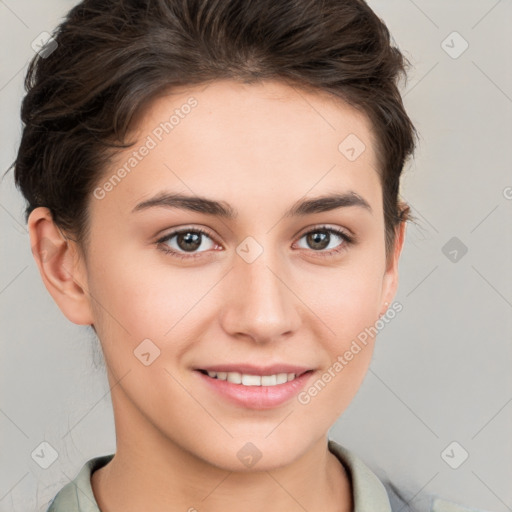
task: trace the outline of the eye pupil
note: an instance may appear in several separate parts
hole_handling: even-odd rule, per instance
[[[308,235],[308,243],[312,248],[319,249],[323,249],[328,246],[330,237],[330,233],[317,231]]]
[[[192,232],[185,232],[177,235],[177,243],[180,248],[181,249],[188,252],[192,252],[196,249],[201,246],[201,234]],[[190,245],[183,245],[182,242],[185,242],[185,244],[192,244]]]

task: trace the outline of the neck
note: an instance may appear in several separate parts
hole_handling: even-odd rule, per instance
[[[342,463],[328,450],[326,438],[317,442],[304,454],[292,464],[272,470],[241,472],[227,471],[209,464],[169,442],[165,450],[144,446],[140,441],[125,443],[122,439],[111,462],[93,473],[91,480],[93,491],[99,506],[103,512],[151,510],[155,512],[167,512],[171,510],[225,512],[239,511],[242,505],[245,512],[266,510],[351,512],[353,506],[350,482]]]

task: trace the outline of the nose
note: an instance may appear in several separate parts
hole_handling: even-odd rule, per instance
[[[268,343],[290,335],[297,331],[301,320],[299,307],[301,303],[294,291],[290,273],[285,261],[270,256],[270,250],[266,250],[254,261],[249,263],[241,257],[235,256],[234,266],[224,283],[223,298],[223,307],[221,313],[221,320],[224,330],[232,336],[240,338],[247,337],[258,343]]]

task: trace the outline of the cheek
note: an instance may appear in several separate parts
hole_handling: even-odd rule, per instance
[[[328,356],[325,367],[319,377],[320,381],[315,384],[315,388],[324,390],[324,400],[340,413],[347,407],[359,388],[370,364],[374,346],[376,332],[375,327],[378,317],[380,305],[380,294],[382,287],[382,279],[379,275],[379,269],[368,265],[357,268],[348,266],[329,280],[321,283],[316,294],[309,293],[310,304],[316,303],[311,308],[322,321],[324,328],[322,337],[319,337]]]
[[[376,319],[372,309],[368,305],[374,298],[373,286],[363,290],[358,287],[347,291],[347,295],[329,304],[329,308],[324,311],[325,323],[336,333],[325,336],[321,339],[322,347],[326,353],[325,363],[315,380],[311,384],[299,397],[299,402],[311,408],[311,414],[317,415],[319,423],[333,423],[345,410],[358,392],[370,365],[375,343],[375,331],[374,327]]]
[[[219,278],[201,273],[197,269],[187,268],[180,269],[155,263],[154,259],[145,261],[141,258],[116,258],[115,262],[112,254],[106,247],[102,254],[97,252],[93,266],[96,270],[91,276],[89,283],[95,315],[95,325],[101,338],[109,343],[123,339],[123,345],[130,353],[145,339],[150,339],[162,350],[171,343],[176,354],[181,352],[181,344],[186,345],[186,333],[183,333],[184,326],[199,325],[199,319],[205,316],[205,308],[209,303],[205,296]]]
[[[335,346],[355,337],[367,327],[371,326],[377,320],[380,308],[380,298],[382,287],[382,277],[376,267],[362,266],[348,266],[330,274],[315,283],[311,282],[303,286],[305,301],[318,316],[328,328],[327,332],[331,334]]]

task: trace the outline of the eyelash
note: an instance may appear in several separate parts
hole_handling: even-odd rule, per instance
[[[187,228],[174,231],[157,240],[156,243],[160,250],[167,254],[180,259],[194,259],[201,256],[204,252],[188,253],[180,252],[170,248],[164,243],[170,240],[175,236],[180,234],[189,232],[200,233],[213,240],[213,238],[210,233],[203,229],[199,228]],[[322,250],[318,251],[310,250],[323,256],[320,257],[334,257],[348,248],[348,247],[356,242],[355,237],[354,237],[339,229],[325,226],[319,226],[301,235],[299,240],[309,234],[319,232],[327,232],[338,236],[344,241],[338,248],[327,251]]]

